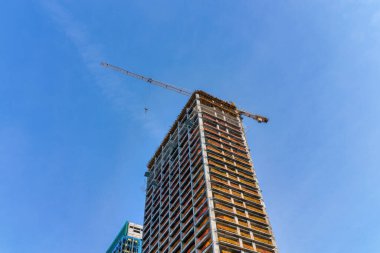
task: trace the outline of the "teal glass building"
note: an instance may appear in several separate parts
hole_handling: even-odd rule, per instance
[[[143,227],[140,225],[133,223],[127,221],[122,228],[115,239],[114,240],[111,245],[106,252],[107,253],[142,253],[142,235]]]

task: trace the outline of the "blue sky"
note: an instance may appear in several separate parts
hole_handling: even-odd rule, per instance
[[[192,90],[202,89],[250,111],[268,116],[271,123],[262,126],[246,118],[247,136],[280,252],[298,253],[380,252],[380,174],[379,170],[380,130],[380,1],[352,0],[216,1],[97,1],[53,1],[34,0],[2,2],[0,11],[0,252],[53,252],[60,253],[105,252],[126,219],[139,223],[143,223],[144,193],[144,173],[146,164],[186,101],[185,97],[156,88],[100,67],[98,62],[105,60],[133,71]],[[150,109],[144,114],[144,106]]]

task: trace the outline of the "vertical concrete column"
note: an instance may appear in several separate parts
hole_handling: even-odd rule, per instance
[[[265,203],[264,203],[262,194],[259,183],[257,178],[256,173],[254,169],[254,166],[250,150],[249,149],[247,141],[246,136],[242,122],[242,120],[240,116],[238,117],[237,117],[239,124],[240,129],[241,127],[243,141],[247,151],[249,160],[252,165],[252,168],[253,176],[257,184],[257,185],[259,192],[260,197],[260,201],[263,206],[264,212],[267,213]],[[267,214],[265,217],[266,220],[269,225],[269,229],[271,232],[272,236],[272,240],[273,244],[275,247],[274,251],[277,253],[278,253],[278,249],[276,244],[274,235],[273,235],[271,226]],[[256,244],[254,244],[254,248],[256,249]]]
[[[202,111],[199,94],[196,94],[196,107],[198,112],[198,116],[200,133],[201,148],[202,152],[202,156],[204,167],[204,172],[206,187],[206,193],[209,211],[210,223],[213,248],[213,252],[216,253],[220,253],[219,245],[218,240],[217,233],[217,229],[215,219],[214,204],[212,200],[212,193],[210,180],[210,176],[208,162],[206,148],[206,144],[204,130],[202,115]]]

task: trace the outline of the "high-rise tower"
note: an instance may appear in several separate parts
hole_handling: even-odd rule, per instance
[[[255,175],[240,116],[235,105],[219,99],[201,91],[195,91],[189,100],[160,146],[149,163],[147,172],[148,182],[146,194],[144,225],[143,248],[143,253],[204,253],[276,253],[277,250],[257,180]]]
[[[142,253],[142,233],[143,227],[140,225],[129,222],[126,222],[117,236],[106,252],[107,253]]]

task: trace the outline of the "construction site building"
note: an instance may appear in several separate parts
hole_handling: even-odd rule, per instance
[[[106,252],[107,253],[142,253],[142,241],[143,227],[140,225],[133,223],[127,221],[124,225]]]
[[[190,98],[162,143],[148,164],[146,175],[148,179],[145,208],[144,221],[143,252],[148,253],[264,253],[278,253],[257,179],[255,174],[240,115],[234,104],[221,100],[202,91],[195,91]]]

